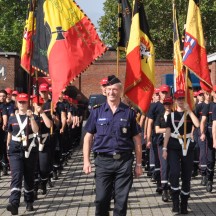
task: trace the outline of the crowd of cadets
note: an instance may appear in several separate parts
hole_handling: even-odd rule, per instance
[[[188,214],[187,206],[190,195],[190,189],[191,177],[202,176],[201,185],[205,187],[207,192],[212,192],[213,188],[213,183],[215,160],[216,136],[216,86],[213,86],[213,90],[209,92],[201,90],[194,92],[194,97],[195,107],[192,112],[185,101],[185,92],[181,90],[176,91],[172,97],[170,97],[170,87],[165,84],[160,87],[155,89],[150,107],[146,115],[142,115],[139,121],[140,126],[143,128],[143,165],[147,171],[147,175],[157,184],[156,193],[162,194],[162,200],[165,202],[173,200],[173,212],[180,212],[183,214]],[[186,142],[184,144],[184,125],[186,121]],[[187,110],[187,116],[184,120],[184,110]],[[181,178],[181,187],[179,184],[179,178]]]
[[[184,103],[185,95],[184,90],[179,90],[173,94],[174,98],[170,96],[170,87],[164,84],[160,88],[156,88],[153,95],[152,102],[146,115],[141,114],[137,108],[137,121],[142,128],[143,148],[143,165],[147,172],[147,174],[157,185],[156,192],[162,195],[163,202],[173,201],[173,212],[180,212],[184,214],[188,213],[187,206],[187,202],[190,195],[190,185],[191,177],[202,176],[201,185],[206,187],[206,192],[212,192],[213,188],[213,183],[215,160],[216,136],[216,86],[213,86],[212,92],[208,92],[201,90],[194,92],[195,109],[191,111],[188,105]],[[24,183],[24,199],[26,203],[26,208],[29,212],[33,210],[33,202],[37,197],[39,188],[42,194],[46,194],[47,185],[53,186],[51,179],[56,180],[67,160],[70,156],[73,148],[79,144],[81,136],[83,117],[85,109],[84,105],[81,101],[81,95],[76,96],[79,102],[63,94],[60,96],[54,112],[51,112],[51,90],[47,84],[44,83],[39,86],[40,97],[32,96],[31,99],[32,110],[34,115],[30,114],[30,119],[34,119],[37,123],[38,127],[37,135],[28,139],[33,139],[37,146],[36,163],[34,171],[34,181],[33,188],[29,188],[29,184]],[[18,210],[21,193],[21,185],[22,177],[18,177],[16,173],[23,169],[24,181],[28,182],[31,174],[25,173],[28,168],[24,168],[17,170],[17,165],[14,166],[13,152],[10,148],[11,143],[18,142],[22,144],[23,158],[31,158],[32,153],[24,146],[26,133],[27,127],[23,119],[19,119],[16,98],[20,98],[18,103],[27,100],[25,94],[20,94],[16,91],[7,88],[0,91],[0,142],[1,170],[3,175],[7,175],[9,167],[13,167],[13,171],[11,184],[11,194],[7,208],[13,215],[18,214]],[[106,77],[100,81],[102,91],[99,104],[106,101]],[[184,123],[187,122],[186,145],[186,150],[184,147]],[[187,118],[184,117],[185,110],[187,110]],[[182,181],[180,188],[179,181],[180,177]],[[8,132],[10,139],[6,140]],[[130,106],[129,101],[124,101]]]
[[[33,202],[37,199],[38,193],[46,194],[48,185],[53,188],[53,180],[57,180],[63,169],[74,148],[80,143],[82,128],[83,117],[86,107],[83,102],[80,94],[77,95],[77,100],[70,98],[62,93],[57,103],[56,108],[52,112],[51,99],[51,89],[46,83],[42,83],[39,87],[39,96],[30,96],[30,110],[28,107],[28,95],[17,91],[12,91],[9,87],[0,91],[0,157],[1,161],[0,168],[0,175],[8,175],[9,169],[11,172],[11,193],[7,210],[14,215],[18,214],[23,176],[24,178],[24,199],[27,211],[33,211]]]

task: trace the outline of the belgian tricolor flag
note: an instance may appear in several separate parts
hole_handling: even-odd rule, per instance
[[[134,0],[133,3],[134,6],[133,11],[132,23],[131,26],[129,42],[127,49],[126,64],[126,68],[125,87],[124,85],[125,93],[124,91],[126,97],[144,113],[146,113],[149,107],[152,97],[154,91],[155,79],[155,75],[154,68],[155,60],[154,47],[149,33],[149,29],[146,17],[142,0]]]
[[[90,64],[99,57],[106,51],[106,47],[104,45],[101,41],[96,31],[94,26],[91,22],[89,18],[83,13],[79,7],[74,1],[68,0],[58,0],[52,1],[46,0],[43,5],[44,15],[44,22],[50,30],[51,38],[48,48],[47,52],[48,64],[48,68],[50,76],[52,83],[52,93],[54,105],[58,100],[58,98],[63,89],[82,72],[87,69]]]
[[[201,17],[199,5],[199,0],[189,0],[189,3],[187,17],[185,34],[184,51],[183,60],[183,64],[196,74],[195,75],[200,79],[201,88],[204,90],[209,91],[210,91],[212,87],[212,86],[209,69],[208,67],[207,56],[205,45],[205,42],[203,32]]]
[[[32,39],[34,32],[36,23],[34,17],[34,6],[32,0],[29,1],[28,9],[24,31],[23,38],[21,56],[21,66],[25,71],[29,73],[33,73],[33,71],[31,69],[31,62],[33,47]]]

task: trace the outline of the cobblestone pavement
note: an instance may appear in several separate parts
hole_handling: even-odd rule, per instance
[[[53,215],[62,216],[94,216],[94,185],[93,174],[86,176],[82,171],[82,148],[78,148],[74,150],[72,157],[68,162],[58,180],[54,181],[54,187],[48,189],[47,195],[39,195],[39,199],[34,203],[35,211],[31,213],[26,212],[23,197],[21,200],[21,205],[19,209],[19,215],[42,215],[55,216]],[[171,211],[172,202],[165,203],[161,201],[161,196],[155,193],[156,187],[145,174],[140,179],[134,179],[134,183],[128,201],[128,209],[127,216],[140,216],[142,215],[147,216],[153,215],[154,216],[165,216],[174,215]],[[190,215],[203,216],[203,215],[210,216],[216,215],[216,187],[212,193],[207,193],[204,187],[200,185],[201,177],[197,177],[192,180],[192,186],[191,197],[189,201],[189,205]],[[10,215],[5,208],[8,202],[9,192],[10,176],[2,176],[0,182],[0,215]],[[111,211],[110,215],[112,215]]]

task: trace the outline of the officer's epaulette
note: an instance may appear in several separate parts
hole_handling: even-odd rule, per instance
[[[94,109],[98,108],[102,105],[100,104],[96,104],[98,105],[94,105],[93,108]]]

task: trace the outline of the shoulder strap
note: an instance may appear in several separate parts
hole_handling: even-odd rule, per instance
[[[23,123],[21,121],[19,114],[16,114],[16,118],[18,122],[20,129],[16,136],[17,138],[20,134],[24,135],[24,130],[27,124],[27,116]]]

